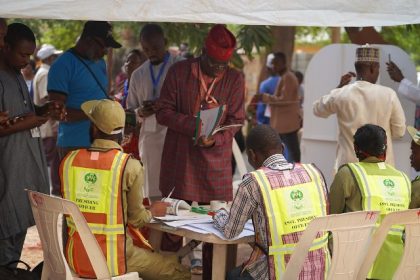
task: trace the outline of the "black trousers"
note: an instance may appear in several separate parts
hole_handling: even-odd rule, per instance
[[[11,262],[14,261],[18,261],[20,258],[24,243],[27,231],[26,230],[17,234],[4,239],[0,239],[0,265],[6,265]],[[16,263],[11,267],[16,267],[17,263]]]
[[[243,267],[241,266],[239,266],[228,272],[227,275],[226,280],[254,280],[254,278],[248,273],[250,272],[245,271],[242,273],[241,274]]]
[[[282,141],[286,146],[288,150],[289,157],[289,161],[292,162],[300,162],[301,157],[300,148],[298,137],[298,131],[300,130],[296,130],[296,131],[288,133],[280,134],[279,135]]]

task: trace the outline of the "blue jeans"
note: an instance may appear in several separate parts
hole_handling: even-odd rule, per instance
[[[254,280],[254,279],[249,273],[249,272],[245,270],[241,275],[241,272],[243,268],[244,267],[240,266],[238,267],[237,267],[227,273],[226,280]]]

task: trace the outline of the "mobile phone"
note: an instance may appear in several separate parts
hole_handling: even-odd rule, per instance
[[[126,120],[125,122],[127,125],[136,126],[136,117],[135,113],[130,111],[126,111]]]
[[[45,104],[45,105],[38,107],[37,112],[39,116],[45,116],[49,115],[50,111],[49,113],[49,106]]]
[[[15,124],[15,123],[20,121],[24,119],[23,118],[27,115],[27,113],[25,114],[20,114],[10,118],[5,121],[4,124],[6,124],[8,126]]]
[[[148,107],[153,105],[154,103],[154,101],[152,100],[145,100],[145,102],[144,100],[142,104],[143,106],[144,107]]]
[[[31,112],[25,112],[14,116],[9,119],[13,120],[20,120],[22,119],[30,113]]]
[[[391,54],[388,54],[388,62],[391,63]]]

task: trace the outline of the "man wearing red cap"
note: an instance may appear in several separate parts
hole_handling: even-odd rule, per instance
[[[200,57],[179,62],[173,65],[169,70],[162,88],[160,97],[157,102],[158,109],[156,116],[158,123],[168,127],[163,150],[160,179],[160,189],[163,196],[167,196],[174,187],[173,197],[185,200],[208,204],[212,200],[221,200],[228,201],[232,200],[232,173],[231,168],[232,146],[232,139],[239,128],[235,127],[219,132],[209,137],[201,137],[195,142],[193,138],[196,131],[197,115],[199,111],[221,105],[226,105],[226,110],[221,119],[220,125],[243,124],[244,118],[244,79],[241,73],[229,67],[228,63],[234,51],[236,43],[234,35],[224,26],[217,24],[209,31]]]
[[[157,122],[168,127],[163,151],[160,181],[160,188],[163,196],[167,196],[174,186],[173,197],[191,201],[208,203],[212,200],[232,200],[232,179],[231,170],[232,140],[234,135],[239,129],[238,127],[225,130],[207,138],[201,136],[195,145],[193,139],[195,134],[197,113],[203,109],[220,105],[226,105],[226,111],[221,120],[221,125],[242,124],[244,120],[244,80],[241,74],[228,66],[228,62],[233,53],[236,43],[234,35],[222,25],[215,25],[210,31],[206,39],[201,56],[197,58],[179,62],[170,68],[165,80],[158,103]]]

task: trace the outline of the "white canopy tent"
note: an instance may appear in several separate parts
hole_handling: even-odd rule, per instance
[[[315,0],[311,1],[303,0],[183,0],[176,1],[170,0],[19,0],[15,1],[7,0],[0,0],[1,11],[0,16],[8,18],[32,18],[78,20],[138,21],[171,22],[222,23],[257,25],[302,26],[383,26],[420,23],[420,0]]]

